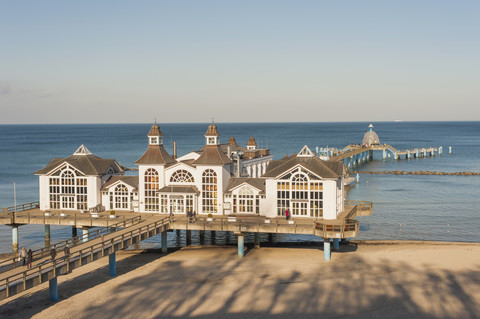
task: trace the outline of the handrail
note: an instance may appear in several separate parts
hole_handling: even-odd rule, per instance
[[[36,202],[32,202],[23,204],[19,204],[19,205],[2,208],[0,210],[3,213],[10,213],[19,212],[40,207],[39,201],[34,201]]]
[[[120,227],[124,228],[128,226],[132,226],[142,221],[141,216],[135,216],[133,218],[116,223],[112,225],[93,230],[89,230],[87,234],[84,234],[70,238],[66,240],[60,241],[45,247],[32,251],[32,260],[39,256],[44,257],[50,253],[52,248],[55,248],[56,252],[59,249],[64,248],[66,245],[71,243],[70,247],[76,246],[79,242],[82,243],[89,240],[100,237],[102,235],[110,233],[112,229]],[[0,268],[10,266],[11,264],[13,269],[17,266],[18,260],[17,262],[18,255],[4,260],[0,260]],[[4,271],[0,270],[0,273],[10,269],[5,269]]]
[[[85,253],[93,259],[93,255],[100,247],[107,248],[115,245],[119,239],[124,240],[125,238],[125,234],[121,234],[86,247],[72,253],[66,259],[65,256],[56,258],[51,261],[52,266],[50,266],[42,269],[42,265],[38,265],[38,267],[27,269],[23,272],[12,275],[3,279],[0,285],[0,289],[6,289],[7,293],[6,297],[8,298],[8,288],[10,283],[22,279],[25,288],[27,278],[32,275],[36,274],[41,277],[42,271],[50,271],[53,265],[54,273],[57,266],[63,266],[67,262],[75,258],[76,257],[81,259]],[[135,231],[140,237],[143,231],[149,231],[149,227],[154,224],[155,228],[165,225],[170,222],[169,216],[160,220],[142,226]],[[132,239],[134,234],[133,230],[129,233]],[[109,245],[105,245],[105,243],[109,243]],[[48,260],[46,262],[50,263]]]

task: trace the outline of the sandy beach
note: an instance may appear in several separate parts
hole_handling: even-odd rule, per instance
[[[265,247],[249,250],[245,258],[238,259],[236,247],[188,247],[163,254],[156,251],[128,251],[117,254],[117,277],[113,278],[108,275],[108,257],[95,262],[58,278],[59,301],[55,303],[48,301],[48,284],[32,289],[0,303],[0,318],[229,318],[460,318],[480,318],[480,244],[424,242],[360,242],[341,247],[341,252],[333,252],[331,262],[323,261],[323,251],[317,247]]]

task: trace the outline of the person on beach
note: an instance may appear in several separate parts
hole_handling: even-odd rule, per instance
[[[25,247],[23,245],[19,254],[19,258],[20,257],[22,261],[22,265],[25,266],[26,264],[26,260],[27,252]]]
[[[27,253],[27,269],[33,268],[32,267],[33,257],[33,253],[31,249],[29,249]]]
[[[70,251],[70,249],[68,244],[68,242],[64,248],[65,259],[69,259]]]
[[[52,248],[50,252],[51,257],[52,261],[53,262],[54,262],[56,255],[56,249],[54,248]]]

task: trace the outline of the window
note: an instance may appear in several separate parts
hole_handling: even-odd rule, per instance
[[[301,170],[299,169],[298,171],[285,175],[281,180],[277,181],[277,216],[284,216],[287,209],[291,210],[292,216],[300,216],[323,217],[323,185],[317,176]],[[285,180],[289,176],[289,181]]]
[[[170,180],[171,183],[193,183],[195,182],[193,177],[191,173],[185,170],[179,170],[175,172],[174,172],[171,177]]]
[[[50,177],[49,183],[50,201],[50,208],[53,209],[60,209],[60,179],[55,177]]]
[[[114,198],[115,206],[114,204],[115,209],[128,209],[128,194],[129,196],[128,190],[126,186],[122,184],[116,186],[115,191],[115,200]]]
[[[280,181],[281,182],[277,182],[277,215],[280,216],[285,216],[285,212],[290,206],[290,182]]]
[[[206,169],[202,175],[202,209],[203,213],[217,213],[217,176],[215,172],[210,169]]]
[[[159,174],[155,169],[151,168],[146,171],[144,176],[145,194],[145,211],[152,211],[159,212],[159,199],[157,193],[159,189]]]
[[[255,213],[254,206],[255,208],[254,201],[255,198],[253,190],[249,187],[247,186],[243,186],[239,191],[238,197],[238,201],[235,202],[238,203],[238,209],[234,208],[235,213],[236,212],[243,213]]]
[[[76,182],[77,182],[76,192],[77,196],[77,209],[80,210],[87,210],[87,179],[85,178],[77,178]]]

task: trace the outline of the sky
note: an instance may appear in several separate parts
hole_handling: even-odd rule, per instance
[[[63,1],[0,1],[0,124],[89,123],[149,123],[156,119],[160,123],[218,122],[304,122],[385,121],[450,121],[480,120],[480,1],[409,0],[393,1],[304,1],[300,0],[188,1]]]

